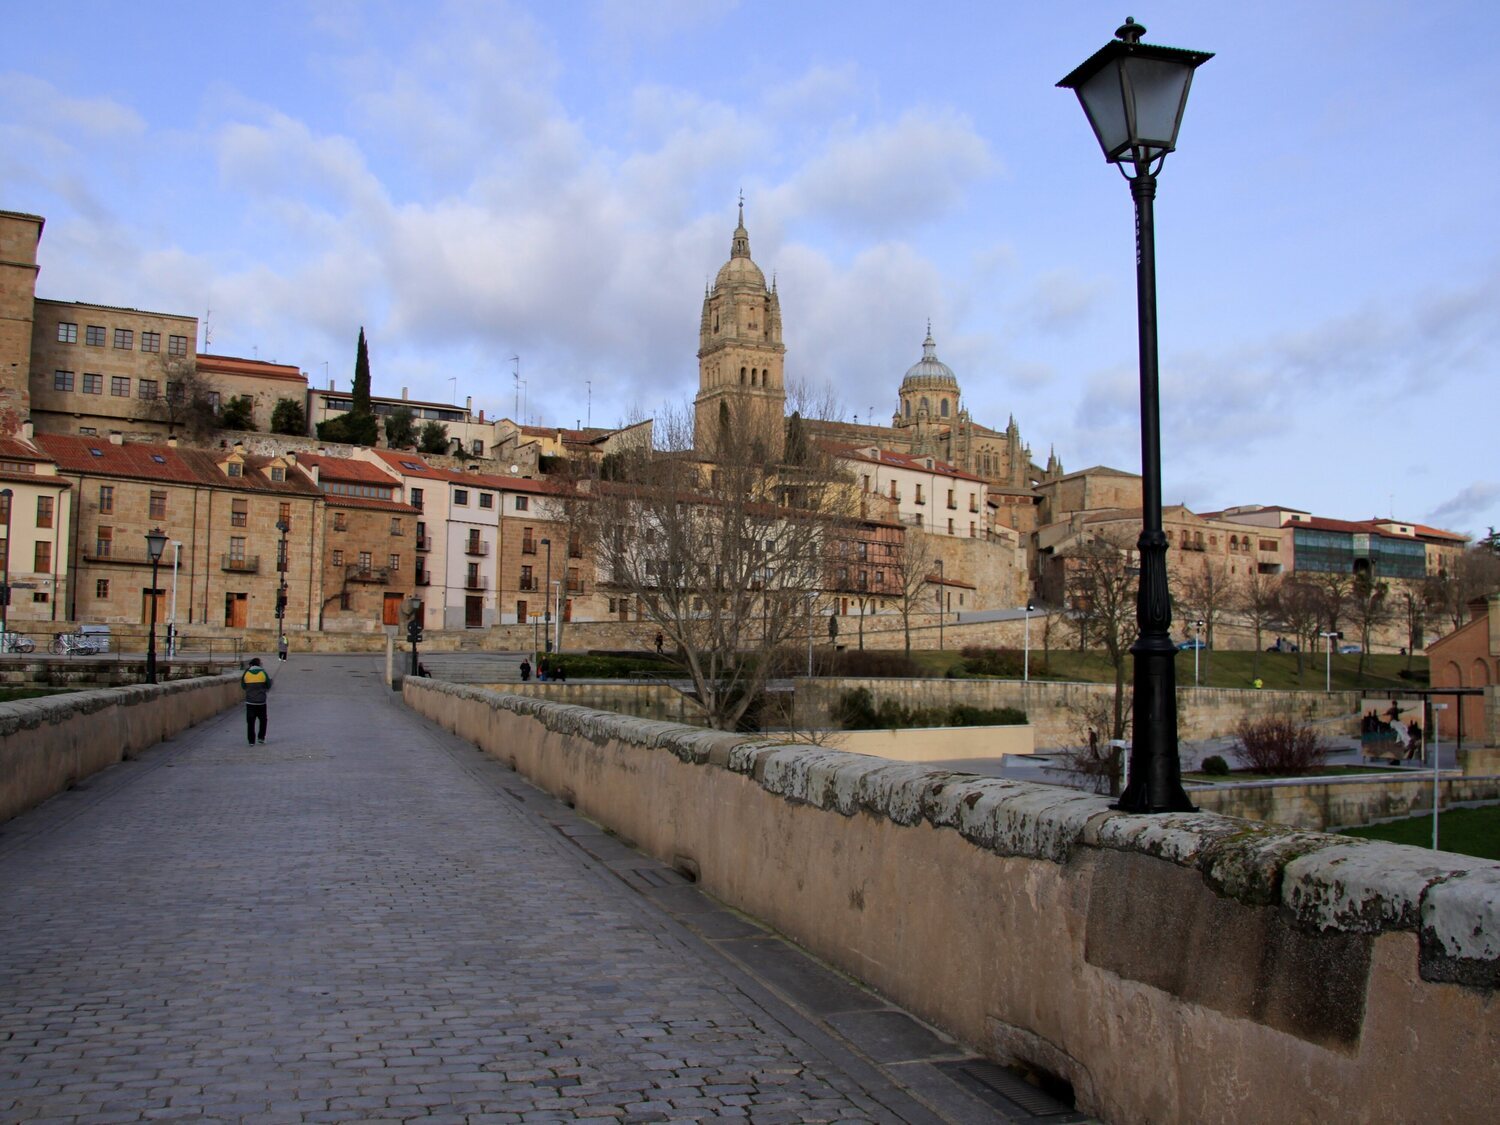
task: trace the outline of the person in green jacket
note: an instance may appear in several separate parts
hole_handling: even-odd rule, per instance
[[[267,697],[274,683],[258,658],[252,658],[247,668],[242,674],[240,683],[244,693],[246,708],[247,736],[250,745],[266,743],[267,717]]]

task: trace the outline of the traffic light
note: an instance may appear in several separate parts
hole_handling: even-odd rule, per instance
[[[407,628],[407,638],[410,643],[416,644],[422,641],[423,637],[423,629],[421,619],[413,617],[408,623]]]
[[[279,592],[276,601],[276,614],[279,619],[284,616],[287,605],[287,595],[283,592]]]

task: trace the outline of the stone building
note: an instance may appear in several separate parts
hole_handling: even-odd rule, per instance
[[[157,601],[157,621],[166,623],[173,608],[168,597],[176,580],[176,624],[236,628],[274,628],[278,590],[285,574],[288,597],[285,625],[296,630],[314,628],[322,586],[316,563],[322,553],[319,489],[287,459],[246,455],[238,449],[203,450],[178,447],[175,442],[141,443],[82,435],[39,434],[35,442],[57,465],[59,474],[70,483],[71,519],[69,620],[127,623],[147,623],[153,595]],[[170,539],[153,591],[144,535],[159,527]],[[288,526],[285,541],[277,523]]]
[[[1467,621],[1460,628],[1427,646],[1431,684],[1434,689],[1459,687],[1480,688],[1500,684],[1500,594],[1492,594],[1469,603]],[[1489,729],[1485,710],[1486,700],[1481,696],[1466,696],[1459,699],[1437,700],[1448,704],[1448,710],[1439,714],[1439,730],[1442,738],[1450,743],[1457,737],[1460,714],[1466,743],[1483,742]]]
[[[31,413],[30,377],[35,289],[38,272],[37,252],[45,220],[39,216],[0,210],[0,436],[18,435]]]
[[[217,408],[235,398],[247,399],[251,408],[251,417],[257,431],[271,432],[273,415],[278,403],[285,399],[293,401],[306,412],[308,399],[307,376],[297,366],[231,356],[200,354],[196,358],[196,371],[207,389],[210,403]]]
[[[70,579],[67,545],[71,540],[71,482],[58,475],[56,463],[32,442],[28,427],[23,425],[20,438],[0,437],[0,532],[0,568],[9,586],[10,599],[5,616],[9,629],[23,632],[30,624],[66,621]]]

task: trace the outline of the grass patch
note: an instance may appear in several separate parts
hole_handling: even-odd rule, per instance
[[[68,688],[0,688],[0,703],[71,693],[80,689]]]
[[[1439,821],[1439,842],[1441,850],[1485,859],[1500,860],[1500,807],[1463,808],[1440,812]],[[1432,832],[1432,819],[1430,814],[1394,822],[1340,831],[1344,835],[1427,848],[1431,848]]]
[[[647,673],[673,675],[680,673],[680,666],[667,658],[645,653],[636,655],[582,653],[542,654],[538,661],[545,659],[551,669],[561,667],[568,678],[626,679],[637,673]]]
[[[1242,770],[1236,770],[1227,775],[1213,775],[1199,771],[1186,772],[1182,774],[1183,779],[1211,784],[1252,781],[1276,781],[1303,782],[1320,778],[1367,774],[1389,774],[1393,771],[1387,767],[1361,766],[1331,766],[1324,768],[1319,768],[1308,773],[1295,775],[1275,774]]]

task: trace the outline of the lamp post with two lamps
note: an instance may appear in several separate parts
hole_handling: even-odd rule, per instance
[[[1188,811],[1193,807],[1181,785],[1175,692],[1175,646],[1170,635],[1171,607],[1167,575],[1167,543],[1162,525],[1154,224],[1155,181],[1167,154],[1174,151],[1193,72],[1212,54],[1140,43],[1145,28],[1129,17],[1112,40],[1057,84],[1076,92],[1108,162],[1117,164],[1130,184],[1135,209],[1142,470],[1142,529],[1138,544],[1142,567],[1137,601],[1138,639],[1131,649],[1134,662],[1133,730],[1128,781],[1116,807],[1129,812]]]
[[[286,660],[285,634],[284,621],[288,597],[288,589],[287,576],[289,567],[288,544],[287,538],[290,528],[289,522],[282,518],[275,525],[281,536],[278,551],[278,562],[279,582],[276,603],[277,637],[278,654],[281,660]]]
[[[150,610],[146,667],[146,681],[150,684],[157,684],[156,651],[156,630],[158,611],[158,602],[157,579],[159,563],[167,541],[167,535],[158,527],[146,534],[147,554],[151,565]]]

